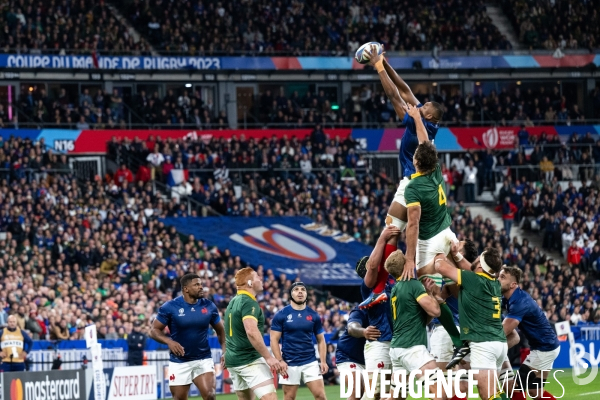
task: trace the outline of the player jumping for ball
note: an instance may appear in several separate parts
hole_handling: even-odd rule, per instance
[[[399,117],[407,127],[400,143],[399,158],[403,177],[396,192],[393,200],[387,212],[386,225],[394,225],[402,231],[406,228],[408,220],[406,202],[404,195],[405,189],[416,170],[413,164],[413,157],[417,147],[421,143],[434,140],[439,128],[438,124],[444,113],[443,106],[435,102],[429,102],[422,104],[417,100],[409,86],[394,70],[384,58],[383,54],[378,55],[374,45],[368,52],[370,59],[369,63],[376,68],[384,90]],[[361,303],[361,308],[368,308],[371,304],[375,304],[388,300],[384,290],[387,276],[381,264],[379,278],[371,296]],[[409,105],[416,106],[415,112],[410,112]],[[419,121],[423,129],[419,129]]]

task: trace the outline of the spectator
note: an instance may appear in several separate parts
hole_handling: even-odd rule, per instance
[[[123,182],[133,183],[133,176],[132,171],[128,168],[127,167],[125,163],[122,163],[120,167],[115,174],[114,179],[116,183],[120,186],[122,186]]]
[[[162,173],[162,165],[165,160],[164,156],[159,151],[158,146],[155,146],[153,152],[148,155],[146,159],[151,167],[152,165],[151,172],[151,179],[159,179]]]
[[[582,257],[585,253],[584,249],[581,248],[577,242],[578,241],[572,241],[571,245],[568,250],[567,257],[567,261],[570,265],[574,267],[578,267],[581,263]]]
[[[464,170],[464,177],[465,197],[467,203],[475,203],[475,187],[477,183],[477,179],[478,169],[474,165],[473,160],[469,160],[468,164]]]
[[[501,211],[504,225],[504,229],[509,237],[510,236],[512,225],[514,221],[515,215],[518,209],[514,203],[512,203],[511,198],[507,196],[504,201],[501,205],[497,207],[497,211]]]

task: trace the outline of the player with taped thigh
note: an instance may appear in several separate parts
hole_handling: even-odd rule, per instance
[[[426,326],[432,317],[439,317],[440,313],[439,304],[444,301],[440,297],[435,298],[427,293],[425,288],[421,282],[413,278],[405,281],[399,279],[403,271],[405,260],[404,254],[399,249],[389,256],[385,263],[385,268],[397,281],[392,290],[391,304],[393,323],[393,336],[391,344],[390,355],[394,372],[403,369],[408,377],[413,371],[420,370],[416,377],[422,385],[428,374],[433,384],[427,389],[431,394],[437,394],[436,380],[438,371],[434,358],[427,350],[427,331]],[[400,398],[400,388],[396,388],[394,396]]]
[[[401,168],[402,178],[388,211],[386,219],[386,225],[393,225],[404,231],[408,220],[404,192],[411,175],[416,172],[413,162],[413,157],[417,146],[421,143],[434,140],[439,128],[438,124],[443,115],[443,107],[439,103],[429,102],[422,104],[416,99],[410,88],[385,60],[383,56],[372,49],[368,51],[370,58],[370,63],[377,69],[380,80],[385,92],[398,116],[406,126],[405,131],[400,144],[399,157]],[[376,304],[387,300],[384,292],[386,275],[381,265],[380,279],[373,289],[373,293],[362,303],[360,307],[368,307],[372,304]],[[412,113],[407,105],[415,108]]]
[[[503,322],[504,331],[508,335],[518,327],[528,340],[531,350],[515,377],[515,389],[509,388],[512,400],[524,400],[527,393],[532,398],[556,399],[552,395],[543,389],[543,385],[553,366],[554,361],[558,357],[560,350],[560,344],[553,328],[540,307],[531,297],[528,293],[520,288],[522,272],[518,267],[511,267],[503,266],[499,276],[503,296],[506,303],[507,315]]]
[[[369,325],[373,326],[379,330],[379,336],[367,338],[364,351],[367,372],[391,368],[391,362],[389,352],[392,335],[392,319],[390,306],[386,303],[379,303],[371,307],[366,310],[369,318]],[[361,258],[357,264],[356,269],[357,274],[363,279],[360,289],[364,299],[369,296],[373,287],[378,280],[379,270],[379,266],[384,263],[388,256],[397,249],[397,240],[400,233],[399,229],[394,226],[387,226],[383,230],[370,256]],[[389,283],[389,273],[384,269],[387,284],[385,290],[389,298],[392,287]],[[376,393],[379,393],[379,380],[377,380],[377,386]]]
[[[223,325],[217,308],[213,302],[203,298],[203,289],[200,276],[189,273],[182,276],[180,282],[183,295],[167,302],[160,307],[156,318],[153,322],[150,337],[159,342],[168,345],[170,352],[169,371],[169,388],[175,400],[187,400],[192,381],[197,386],[203,398],[215,400],[216,395],[214,365],[211,349],[208,342],[209,329],[211,325],[216,332],[223,351],[225,353],[225,334]],[[170,335],[165,334],[164,329],[169,328]]]
[[[471,360],[471,369],[480,371],[475,375],[478,384],[479,394],[482,400],[500,399],[508,400],[506,394],[496,385],[497,373],[501,367],[508,351],[507,340],[502,327],[501,312],[501,292],[500,283],[496,278],[502,265],[502,260],[498,251],[493,248],[486,248],[471,266],[473,272],[462,269],[458,269],[447,260],[445,256],[436,256],[435,265],[436,271],[456,282],[460,289],[459,294],[459,313],[461,325],[461,339],[467,342],[470,348]]]
[[[228,369],[233,382],[233,386],[239,400],[252,400],[256,397],[263,400],[278,400],[273,380],[273,372],[283,375],[287,373],[287,366],[272,356],[264,342],[263,334],[265,317],[256,299],[256,294],[264,291],[262,281],[258,275],[252,268],[246,267],[237,272],[234,279],[237,287],[237,294],[230,302],[225,312],[226,351],[224,357],[224,368]]]
[[[326,400],[323,377],[328,371],[326,359],[326,343],[320,317],[318,313],[306,305],[308,298],[306,287],[303,282],[294,282],[289,289],[290,304],[277,312],[273,318],[270,333],[270,344],[274,357],[287,365],[287,374],[281,376],[279,382],[283,387],[285,400],[294,400],[301,382],[305,383],[316,400]],[[313,335],[317,340],[320,363],[316,359],[313,341]]]
[[[344,371],[351,373],[352,378],[347,376],[345,384],[348,388],[348,379],[353,379],[353,389],[348,400],[358,400],[364,386],[362,379],[362,371],[365,370],[365,362],[364,349],[367,337],[370,338],[369,333],[376,335],[381,333],[374,327],[369,327],[368,315],[365,311],[355,307],[350,313],[348,318],[346,330],[339,337],[335,354],[336,360],[336,367],[340,373]],[[357,381],[362,389],[358,391],[358,397],[355,398]]]

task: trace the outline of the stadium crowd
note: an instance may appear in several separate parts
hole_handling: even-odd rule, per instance
[[[130,0],[116,4],[141,34],[145,35],[157,50],[198,55],[244,54],[248,55],[271,54],[299,56],[303,55],[340,56],[354,53],[361,43],[376,40],[382,43],[388,51],[431,50],[434,46],[441,50],[507,50],[512,48],[511,44],[498,30],[487,15],[482,1],[477,0],[436,2],[418,6],[407,1],[400,4],[396,1],[386,0],[373,4],[361,1],[336,1],[325,3],[312,0],[304,2],[290,0],[278,1],[233,2],[205,1],[196,3],[180,0],[169,2],[166,8],[160,0],[145,2]],[[254,19],[248,20],[246,15],[256,15]]]
[[[127,129],[129,122],[165,129],[226,129],[229,125],[227,114],[222,108],[218,109],[211,99],[204,101],[199,90],[195,91],[184,89],[178,92],[170,88],[162,98],[157,91],[151,93],[141,90],[130,99],[124,97],[118,89],[113,89],[112,93],[107,93],[100,89],[91,91],[87,88],[78,94],[70,94],[63,88],[49,94],[44,87],[24,86],[18,100],[18,108],[26,118],[21,118],[20,124],[35,127],[60,127],[74,129]],[[520,88],[522,86],[505,87],[498,91],[477,86],[474,93],[462,94],[460,90],[450,94],[443,90],[438,93],[415,93],[423,103],[430,100],[438,102],[446,108],[444,125],[468,124],[478,121],[494,122],[501,126],[517,125],[564,124],[582,123],[587,119],[576,100],[561,93],[559,86],[539,84],[535,87]],[[351,95],[337,108],[321,89],[318,93],[307,92],[301,96],[296,90],[287,96],[284,85],[275,93],[268,89],[256,96],[253,109],[249,113],[248,122],[288,128],[309,128],[319,123],[328,128],[350,126],[395,127],[400,124],[390,103],[379,87],[364,85],[354,89]],[[0,105],[0,126],[11,127],[6,110]]]
[[[562,50],[569,49],[587,49],[591,51],[598,48],[600,35],[599,25],[600,19],[598,11],[600,2],[596,0],[572,2],[550,1],[542,1],[534,2],[522,0],[510,0],[502,2],[504,12],[509,17],[515,30],[519,35],[519,41],[531,48],[553,50],[558,48]]]
[[[518,85],[508,88],[504,86],[499,92],[493,89],[487,91],[481,86],[476,86],[474,93],[463,94],[460,90],[450,94],[443,89],[438,93],[432,92],[414,94],[421,102],[434,101],[444,105],[446,111],[443,124],[448,125],[478,121],[492,121],[502,126],[515,125],[568,124],[585,121],[585,116],[577,102],[563,94],[558,86],[538,84],[534,87],[522,88]],[[258,100],[258,120],[263,123],[282,124],[291,127],[303,127],[317,122],[330,127],[365,122],[370,126],[396,127],[399,122],[392,106],[382,90],[368,85],[364,85],[359,89],[354,89],[352,95],[336,110],[325,96],[323,91],[314,94],[309,92],[301,97],[296,91],[286,98],[283,86],[276,95],[269,90],[261,94]]]
[[[157,307],[178,292],[177,278],[186,271],[197,271],[204,279],[206,294],[222,310],[235,291],[232,282],[234,271],[247,264],[238,256],[191,236],[184,237],[156,220],[161,216],[187,216],[187,208],[175,198],[170,200],[153,191],[148,177],[130,170],[125,163],[115,175],[80,182],[62,168],[65,159],[47,151],[43,143],[11,138],[2,143],[0,154],[6,168],[0,188],[0,231],[6,233],[0,242],[0,271],[2,275],[0,324],[5,322],[8,314],[16,314],[20,326],[30,331],[34,338],[64,340],[80,338],[84,326],[91,322],[97,323],[100,338],[119,338],[131,333],[134,320],[149,321],[155,314]],[[379,233],[395,184],[384,175],[359,167],[353,141],[327,138],[324,132],[315,131],[308,140],[291,138],[287,144],[274,139],[252,145],[241,138],[233,142],[232,148],[244,146],[267,159],[293,153],[293,157],[326,145],[336,150],[336,157],[356,171],[355,179],[346,181],[334,170],[289,172],[287,177],[270,168],[240,176],[247,192],[237,199],[230,179],[217,172],[230,145],[219,139],[206,144],[208,154],[207,175],[192,176],[194,195],[200,193],[209,204],[229,215],[257,215],[307,215],[368,243]],[[574,253],[564,265],[556,264],[525,239],[521,243],[480,216],[473,216],[463,202],[448,196],[454,231],[475,241],[480,249],[489,244],[501,248],[506,263],[517,265],[525,271],[525,287],[546,311],[552,321],[568,320],[578,324],[599,324],[600,318],[597,303],[600,299],[600,281],[594,281],[593,257],[600,255],[597,245],[586,263],[578,261]],[[554,216],[547,212],[561,235],[581,231],[574,244],[586,233],[588,243],[596,239],[596,188],[586,197],[567,190]],[[266,292],[259,300],[269,322],[273,314],[285,304],[290,281],[284,276],[277,277],[260,266],[255,266],[265,281]],[[344,315],[352,305],[313,291],[309,303],[321,316],[326,332],[332,333],[341,328]],[[160,152],[177,159],[186,155],[179,142],[157,140],[148,156]],[[136,147],[114,142],[109,144],[109,155],[120,157],[133,165],[138,154],[125,154]],[[527,181],[509,188],[529,204],[535,186]],[[541,190],[539,204],[547,204],[545,197],[559,197],[560,190],[547,186]],[[539,222],[545,232],[552,223]],[[199,141],[189,147],[203,146]],[[271,198],[264,195],[268,188]]]
[[[325,4],[313,0],[305,2],[287,0],[275,2],[270,0],[224,2],[213,0],[194,2],[179,0],[165,3],[161,0],[146,1],[130,0],[110,3],[85,0],[56,2],[50,1],[5,1],[0,16],[3,28],[0,32],[0,47],[4,52],[38,54],[46,53],[75,54],[124,54],[143,55],[150,54],[152,48],[166,54],[213,55],[304,55],[343,56],[353,53],[362,43],[374,40],[381,42],[388,51],[451,51],[512,50],[512,45],[487,16],[484,2],[480,0],[429,2],[418,6],[406,1],[400,2],[386,0],[373,4],[362,1],[336,1]],[[577,3],[555,2],[533,3],[521,0],[512,0],[503,3],[505,13],[511,21],[521,41],[531,48],[592,49],[598,47],[598,0]],[[113,6],[133,25],[139,35],[131,31],[118,13],[112,13]],[[257,15],[254,19],[247,20],[246,15]]]
[[[105,2],[96,2],[92,0],[63,1],[59,2],[46,0],[3,1],[0,16],[0,48],[4,53],[43,54],[90,54],[101,51],[103,55],[114,54],[132,54],[136,55],[149,54],[148,46],[142,37],[137,41],[127,27],[118,20]]]

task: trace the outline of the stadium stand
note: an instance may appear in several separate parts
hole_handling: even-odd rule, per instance
[[[161,1],[142,2],[135,0],[115,3],[141,34],[145,35],[156,49],[166,53],[185,53],[195,55],[259,54],[272,55],[301,55],[342,56],[355,51],[360,43],[377,40],[383,43],[388,51],[430,50],[435,46],[440,50],[508,50],[513,47],[499,32],[487,15],[482,1],[472,0],[465,1],[429,2],[426,7],[413,5],[409,2],[382,1],[374,5],[367,2],[335,2],[324,3],[315,1],[299,2],[287,0],[283,1],[235,2],[205,1],[197,4],[180,0],[167,3],[166,10]],[[257,15],[256,19],[249,20],[246,15]]]
[[[99,2],[84,0],[58,2],[45,0],[39,1],[16,1],[12,0],[4,3],[0,19],[2,30],[0,34],[0,48],[4,53],[55,54],[88,54],[98,52],[105,54],[148,54],[148,47],[144,39],[135,40],[132,34],[127,27],[117,20],[105,2]]]
[[[373,244],[379,233],[395,184],[384,175],[366,169],[353,181],[341,181],[339,166],[358,166],[362,156],[354,154],[352,142],[329,141],[325,152],[313,156],[315,171],[302,171],[296,155],[309,153],[323,146],[319,142],[320,133],[316,130],[311,137],[303,140],[296,138],[243,143],[234,140],[223,148],[224,142],[214,141],[210,143],[158,142],[151,145],[190,168],[190,176],[194,175],[192,198],[211,206],[224,215],[304,215],[350,235],[363,242]],[[584,251],[579,262],[559,265],[545,256],[542,249],[530,245],[527,238],[521,243],[506,233],[506,229],[492,226],[491,221],[472,215],[462,200],[460,163],[453,160],[451,170],[445,168],[444,174],[449,177],[449,204],[454,222],[453,229],[462,237],[467,237],[477,242],[480,249],[490,245],[498,247],[508,265],[517,265],[525,271],[527,288],[540,293],[558,282],[564,282],[565,291],[556,293],[552,298],[537,296],[549,317],[558,320],[574,320],[575,304],[586,307],[578,315],[586,315],[584,322],[600,322],[600,313],[593,304],[598,300],[600,282],[590,283],[600,270],[597,261],[600,256],[600,246],[596,246],[598,226],[596,222],[577,231],[576,242]],[[525,228],[545,232],[552,227],[550,243],[562,243],[568,250],[570,233],[563,237],[568,225],[575,223],[573,230],[582,226],[581,218],[588,219],[589,209],[584,218],[563,217],[579,211],[576,205],[583,200],[569,200],[563,208],[549,204],[564,204],[564,198],[589,199],[592,204],[600,188],[597,177],[592,190],[576,192],[571,188],[564,195],[555,178],[540,189],[534,183],[544,177],[537,165],[543,156],[535,151],[528,156],[525,166],[532,172],[518,175],[519,166],[496,169],[488,185],[492,186],[504,179],[505,184],[500,190],[500,199],[508,195],[520,210],[515,222]],[[464,161],[474,160],[479,169],[478,177],[485,186],[485,159],[516,161],[515,152],[482,154],[468,152]],[[113,144],[114,149],[109,152],[123,159],[145,160],[147,149],[138,154],[125,150],[150,147],[139,142],[137,146]],[[246,169],[239,173],[237,159],[251,157],[230,149],[248,147],[247,153],[264,153],[263,163],[244,164]],[[570,154],[588,154],[590,145],[599,146],[589,142],[589,138],[583,137],[561,148]],[[541,138],[537,146],[544,149],[546,157],[560,154],[552,144]],[[234,195],[231,178],[244,187],[244,194],[239,199]],[[184,157],[172,153],[172,148],[178,148],[182,155],[194,148],[186,165],[183,161]],[[327,167],[333,160],[328,156],[335,150],[339,164],[335,168]],[[273,170],[284,163],[289,163],[289,171],[279,172]],[[553,306],[564,303],[566,298],[570,306],[564,310]],[[595,210],[589,218],[594,222],[598,214]],[[556,167],[556,176],[560,176],[563,167]],[[558,222],[549,225],[549,214]],[[296,163],[287,161],[291,152]],[[220,176],[230,177],[224,181]]]
[[[227,114],[223,109],[217,110],[212,102],[203,100],[199,90],[194,91],[182,89],[178,93],[170,88],[162,98],[157,92],[149,93],[143,90],[127,99],[116,89],[109,93],[99,90],[84,89],[83,93],[68,93],[64,88],[48,94],[44,87],[23,87],[18,99],[18,106],[24,117],[20,121],[21,126],[41,128],[59,127],[73,129],[124,129],[134,127],[153,127],[161,129],[227,129],[229,125]],[[499,90],[484,88],[485,82],[475,87],[475,92],[464,95],[459,91],[450,94],[445,91],[415,94],[422,102],[435,101],[444,105],[446,111],[442,125],[446,126],[465,125],[484,122],[501,126],[521,125],[530,126],[546,124],[580,124],[586,121],[585,111],[580,107],[576,96],[561,92],[558,85],[513,85]],[[295,91],[286,97],[283,85],[277,95],[268,89],[255,97],[255,107],[251,113],[258,126],[284,127],[288,129],[313,127],[317,123],[328,128],[354,126],[379,127],[397,127],[400,123],[391,105],[379,86],[364,85],[353,92],[342,105],[335,107],[322,91],[301,96]],[[3,117],[0,108],[0,117],[5,127],[11,127],[11,121]],[[598,111],[594,109],[587,117],[592,119]]]
[[[531,48],[538,49],[554,50],[558,48],[562,50],[569,49],[586,49],[590,50],[598,48],[598,38],[600,38],[598,9],[600,3],[596,0],[581,2],[565,2],[543,1],[533,2],[521,0],[510,0],[501,2],[505,13],[510,19],[515,30],[519,35],[519,40]]]

